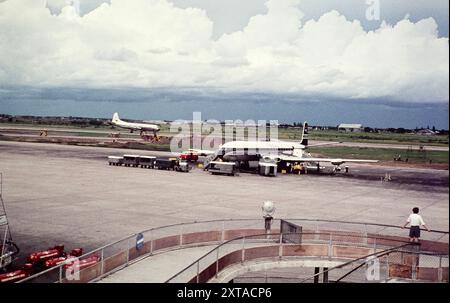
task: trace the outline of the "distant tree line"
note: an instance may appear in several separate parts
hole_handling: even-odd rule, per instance
[[[64,125],[69,126],[71,125],[81,127],[87,127],[89,126],[94,127],[109,126],[109,119],[97,118],[75,117],[71,116],[67,117],[47,117],[20,115],[16,116],[12,115],[0,114],[0,123],[14,123],[31,124],[54,125]],[[426,128],[422,127],[416,127],[415,129],[397,128],[386,128],[384,129],[380,128],[364,127],[363,131],[367,133],[374,133],[385,132],[402,134],[409,133],[416,133],[422,130],[430,130],[434,132],[438,131],[440,135],[448,135],[450,131],[442,129],[437,131],[436,126],[427,126]],[[303,128],[303,122],[294,122],[292,123],[285,123],[279,124],[280,128]],[[317,126],[309,125],[309,128],[313,130],[338,130],[338,126]],[[269,122],[266,126],[270,126]],[[226,122],[222,122],[223,125]]]
[[[99,119],[79,117],[48,117],[26,116],[14,116],[10,115],[0,114],[0,123],[16,123],[27,124],[50,125],[61,125],[70,126],[70,125],[82,127],[86,127],[90,126],[99,127],[104,125],[108,125],[109,119]]]

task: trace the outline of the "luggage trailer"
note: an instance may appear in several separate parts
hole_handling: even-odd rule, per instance
[[[156,159],[156,157],[152,156],[140,156],[139,159],[139,164],[141,168],[154,168]]]
[[[138,155],[124,155],[123,158],[123,162],[124,166],[129,167],[137,167],[139,166],[139,162],[140,156]]]
[[[109,165],[118,166],[122,166],[124,162],[124,157],[116,156],[108,156],[108,161]]]

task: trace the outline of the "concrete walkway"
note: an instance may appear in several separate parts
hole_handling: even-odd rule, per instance
[[[203,246],[191,247],[163,252],[141,259],[130,265],[106,277],[99,281],[101,283],[162,283],[181,271],[217,247],[217,245],[207,245]],[[243,244],[239,243],[229,243],[219,248],[219,258],[234,251],[241,249]],[[217,250],[200,261],[200,271],[217,261]],[[177,279],[171,282],[185,282],[195,276],[197,272],[197,267],[195,266]],[[246,243],[246,249],[255,247],[278,245],[274,243],[260,242]]]
[[[98,281],[100,283],[162,283],[166,281],[174,275],[182,270],[217,246],[215,244],[210,246],[203,246],[176,250],[160,253],[140,260]]]

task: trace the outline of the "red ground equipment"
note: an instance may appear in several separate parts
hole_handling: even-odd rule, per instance
[[[3,274],[0,274],[0,283],[13,283],[21,280],[28,277],[32,274],[33,270],[33,265],[29,263],[28,263],[24,265],[23,269],[18,270]]]
[[[198,161],[199,157],[198,154],[192,153],[183,153],[180,155],[180,159],[186,161],[190,162],[194,162]]]
[[[73,249],[70,254],[66,255],[67,254],[63,254],[62,256],[55,258],[49,259],[44,262],[44,267],[46,268],[50,268],[61,264],[64,262],[68,261],[68,263],[71,259],[75,259],[73,261],[82,255],[83,250],[80,248],[76,248],[78,249]]]
[[[37,252],[30,254],[27,259],[28,263],[25,264],[22,269],[17,270],[9,272],[4,274],[0,274],[0,283],[12,282],[11,283],[19,281],[30,276],[35,272],[39,272],[42,268],[43,265],[46,268],[50,268],[59,265],[64,262],[71,262],[71,259],[73,259],[71,265],[82,255],[83,251],[81,248],[73,249],[68,255],[64,251],[64,245],[58,245],[45,251]],[[80,261],[80,270],[98,262],[101,259],[97,257],[98,259],[94,260],[89,258],[85,260]]]
[[[82,260],[79,260],[78,263],[74,261],[74,262],[67,264],[63,267],[67,270],[67,269],[71,270],[80,271],[93,265],[97,264],[101,259],[99,256],[95,255],[93,256],[91,256]]]
[[[35,252],[30,254],[27,259],[27,262],[31,263],[34,266],[41,265],[47,260],[58,257],[62,256],[65,254],[63,245],[58,245],[45,251]]]

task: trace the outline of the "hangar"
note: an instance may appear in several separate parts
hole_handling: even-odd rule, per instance
[[[347,124],[343,123],[338,126],[338,131],[351,132],[361,132],[363,129],[362,124]]]

